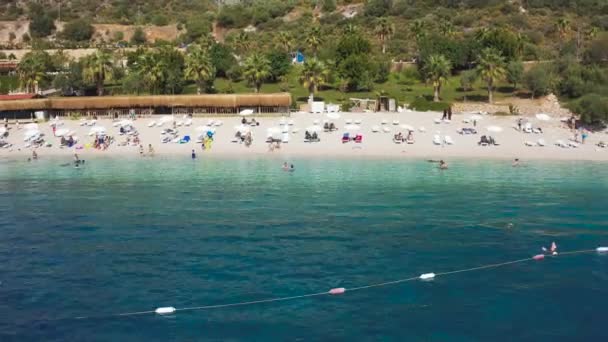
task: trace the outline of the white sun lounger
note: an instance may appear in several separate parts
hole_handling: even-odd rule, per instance
[[[288,123],[289,126],[293,126],[294,124],[294,120],[289,120]]]
[[[289,143],[289,133],[284,133],[282,137],[282,143]]]
[[[350,124],[352,124],[352,120],[350,119],[346,119],[345,122],[347,125]]]
[[[439,135],[434,135],[433,138],[433,143],[436,145],[441,145],[441,139]]]
[[[156,125],[156,121],[152,121],[150,122],[149,122],[147,126],[150,127],[152,127]]]
[[[184,126],[191,126],[192,124],[192,119],[188,119],[184,122]]]
[[[537,144],[538,146],[542,147],[546,146],[546,143],[544,139],[538,139]]]
[[[358,125],[360,125],[362,121],[360,119],[356,119],[355,121],[354,119],[354,123]]]
[[[383,132],[386,133],[390,133],[391,131],[392,130],[388,127],[386,126],[382,128]]]
[[[419,130],[419,132],[425,133],[426,132],[426,128],[424,127],[420,127]]]
[[[561,140],[557,140],[555,144],[556,146],[564,148],[568,148],[570,147]]]
[[[379,126],[375,125],[373,127],[372,125],[371,131],[375,133],[379,132],[380,128]]]
[[[440,119],[434,119],[434,123],[437,124],[441,124],[442,120]]]
[[[397,120],[393,120],[392,124],[395,125],[399,125],[399,121]]]
[[[453,145],[454,143],[454,142],[451,137],[446,135],[444,138],[444,142],[448,145]]]
[[[381,124],[384,125],[388,124],[388,121],[386,119],[382,119]]]

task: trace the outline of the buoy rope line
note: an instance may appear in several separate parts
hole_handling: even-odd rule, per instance
[[[451,271],[436,273],[425,273],[417,276],[390,281],[349,288],[334,288],[327,291],[291,296],[263,299],[259,300],[210,305],[196,306],[180,308],[168,307],[160,307],[154,310],[119,313],[100,316],[82,316],[73,318],[80,320],[85,319],[136,316],[152,314],[165,315],[177,312],[207,310],[233,307],[246,306],[267,303],[288,301],[306,298],[334,295],[340,295],[345,293],[368,289],[393,285],[418,280],[431,280],[437,277],[501,267],[516,264],[533,261],[538,261],[549,257],[553,258],[561,256],[597,252],[603,254],[608,253],[608,247],[599,247],[595,249],[580,250],[558,253],[560,254],[539,254],[531,257],[499,263],[490,264],[469,268]]]

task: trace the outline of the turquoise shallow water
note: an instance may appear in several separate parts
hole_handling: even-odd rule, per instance
[[[159,305],[180,307],[242,301],[323,291],[336,287],[352,287],[413,276],[427,272],[440,272],[529,257],[555,239],[563,251],[608,246],[608,169],[604,163],[533,163],[514,169],[505,161],[452,161],[450,171],[441,172],[422,160],[295,160],[295,174],[280,171],[281,160],[191,160],[175,158],[150,160],[92,160],[85,168],[60,167],[62,160],[43,160],[31,163],[1,161],[0,173],[0,341],[111,341],[280,340],[491,341],[587,341],[608,339],[605,320],[608,303],[608,256],[585,254],[437,278],[434,282],[414,282],[327,297],[198,312],[184,312],[165,317],[153,315],[76,320],[72,317],[156,309]]]

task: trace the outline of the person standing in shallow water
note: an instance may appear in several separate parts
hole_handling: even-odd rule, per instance
[[[191,157],[193,160],[196,159],[196,154],[194,149],[192,149],[191,156]]]

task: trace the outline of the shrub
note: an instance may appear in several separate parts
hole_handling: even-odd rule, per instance
[[[62,38],[73,41],[78,42],[86,41],[90,40],[94,33],[94,29],[90,22],[84,19],[77,19],[67,23],[64,28],[63,32],[61,34]]]
[[[524,83],[526,87],[531,93],[533,97],[541,96],[546,95],[551,92],[553,87],[554,79],[553,71],[551,67],[544,64],[537,64],[524,74]]]
[[[42,38],[48,36],[55,31],[55,25],[53,19],[49,16],[45,14],[41,14],[39,15],[35,15],[32,19],[30,23],[29,31],[31,36],[35,38]]]
[[[519,61],[512,61],[507,65],[506,70],[506,76],[507,80],[511,85],[512,83],[513,88],[517,88],[517,85],[520,84],[523,78],[524,70],[523,64]]]
[[[574,112],[579,114],[582,122],[586,124],[599,126],[608,122],[608,97],[595,94],[587,94],[574,103],[571,108]]]
[[[146,43],[146,37],[144,32],[141,27],[137,27],[135,30],[131,39],[131,43],[135,45],[142,45]]]
[[[445,102],[436,102],[429,100],[424,97],[417,97],[414,101],[410,103],[409,108],[418,111],[442,111],[448,109],[452,104]]]
[[[336,1],[334,0],[323,0],[322,5],[322,10],[327,13],[330,13],[336,10]]]

